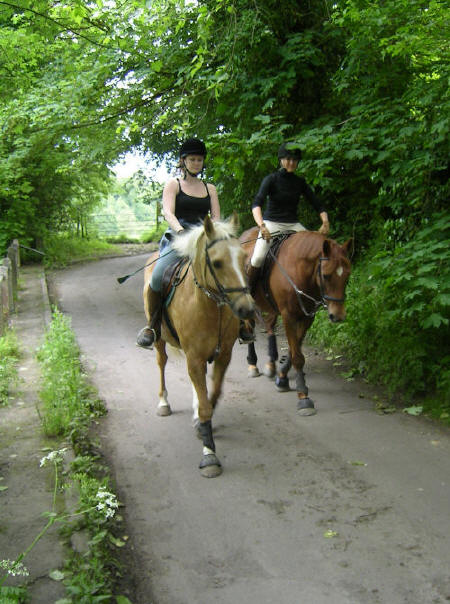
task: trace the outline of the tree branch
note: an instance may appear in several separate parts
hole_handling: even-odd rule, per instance
[[[108,49],[111,47],[95,41],[75,30],[71,28],[64,26],[63,24],[49,16],[39,12],[33,9],[14,4],[0,0],[0,4],[16,10],[25,11],[30,12],[35,15],[53,23],[59,27],[63,31],[69,32],[77,37],[84,39],[90,43],[96,46]]]

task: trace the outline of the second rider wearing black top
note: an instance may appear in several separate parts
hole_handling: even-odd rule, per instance
[[[298,221],[298,209],[302,196],[318,211],[323,224],[318,231],[326,235],[329,231],[328,215],[325,208],[303,178],[296,175],[295,172],[301,158],[301,151],[297,148],[292,148],[285,143],[280,146],[278,153],[281,169],[264,177],[252,206],[252,212],[254,219],[260,230],[260,237],[257,239],[248,270],[248,274],[250,289],[254,289],[260,270],[270,246],[271,235],[276,232],[281,233],[289,231],[301,231],[307,229]],[[264,214],[262,208],[267,199],[267,203]]]

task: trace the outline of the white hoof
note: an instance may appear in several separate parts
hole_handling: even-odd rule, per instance
[[[260,376],[261,375],[257,367],[257,366],[250,365],[248,368],[248,377],[251,378],[255,378]]]
[[[276,371],[276,369],[275,364],[266,364],[264,367],[264,368],[263,372],[265,376],[271,379],[275,377]]]
[[[160,398],[157,410],[157,415],[160,416],[167,416],[171,415],[172,412],[169,403],[167,399],[167,393],[165,390],[163,394]]]
[[[157,415],[160,416],[170,416],[172,413],[170,406],[167,404],[165,405],[159,405],[157,409]]]

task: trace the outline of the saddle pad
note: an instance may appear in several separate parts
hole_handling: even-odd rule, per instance
[[[282,244],[289,237],[297,231],[286,231],[288,232],[281,233],[272,237],[271,243],[269,251],[266,255],[261,271],[261,281],[265,297],[269,300],[273,307],[277,308],[270,294],[269,285],[269,277],[274,263],[274,259],[277,257]]]
[[[186,265],[188,261],[187,256],[182,258],[176,258],[172,263],[168,265],[163,274],[162,281],[162,291],[164,302],[166,307],[169,305],[174,293],[176,287],[180,281],[180,275],[182,268]]]

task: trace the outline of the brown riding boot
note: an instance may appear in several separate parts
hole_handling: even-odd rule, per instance
[[[137,344],[142,347],[147,348],[151,348],[154,342],[160,338],[161,332],[162,306],[162,297],[161,292],[156,292],[149,287],[148,292],[148,302],[150,317],[150,324],[139,331],[137,338]]]

